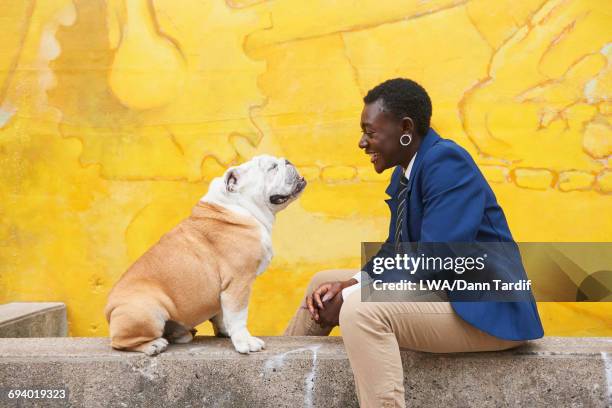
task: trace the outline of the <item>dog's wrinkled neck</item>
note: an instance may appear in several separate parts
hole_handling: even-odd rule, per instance
[[[239,214],[254,217],[270,234],[275,218],[275,214],[266,206],[262,209],[257,206],[251,201],[237,195],[227,192],[221,178],[215,178],[211,183],[208,192],[199,200],[202,202],[216,204],[228,210]]]

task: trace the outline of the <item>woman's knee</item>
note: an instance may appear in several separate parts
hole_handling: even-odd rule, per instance
[[[360,327],[364,320],[367,320],[367,314],[363,312],[363,304],[361,301],[359,293],[352,293],[343,303],[339,315],[339,322],[343,335],[348,335],[353,332],[356,328]]]
[[[310,281],[307,288],[307,295],[315,291],[320,285],[326,282],[341,280],[341,277],[346,274],[344,270],[334,269],[328,269],[326,270],[322,270],[316,273],[313,276]]]
[[[339,314],[339,324],[344,333],[344,328],[349,328],[355,320],[355,313],[354,308],[348,306],[346,302],[342,304]]]
[[[388,333],[393,331],[384,315],[379,304],[375,302],[362,302],[361,297],[359,293],[352,293],[342,305],[339,316],[339,323],[343,337],[352,338],[360,338],[368,334],[379,333]]]

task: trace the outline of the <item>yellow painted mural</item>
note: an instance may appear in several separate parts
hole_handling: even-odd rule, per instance
[[[67,304],[71,336],[105,336],[109,332],[102,312],[109,289],[132,262],[184,216],[206,191],[208,182],[229,167],[262,152],[288,157],[311,182],[300,200],[279,215],[273,234],[275,257],[268,271],[257,280],[251,302],[249,324],[255,335],[279,335],[300,301],[310,276],[320,269],[360,266],[360,242],[385,239],[389,217],[384,191],[391,172],[377,175],[357,145],[362,97],[372,87],[385,79],[401,76],[416,80],[428,90],[433,102],[432,126],[444,137],[454,139],[471,153],[494,189],[518,241],[612,241],[612,99],[612,18],[609,2],[598,0],[433,0],[355,1],[171,0],[26,0],[2,2],[0,15],[3,36],[0,46],[0,301],[61,301]],[[612,335],[612,303],[539,303],[547,335]],[[201,325],[202,333],[213,333],[208,323]]]

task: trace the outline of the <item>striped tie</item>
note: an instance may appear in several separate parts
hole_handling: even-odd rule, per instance
[[[408,180],[403,173],[400,179],[400,190],[398,196],[399,200],[400,200],[397,208],[397,212],[395,234],[395,245],[396,251],[399,251],[400,247],[402,227],[404,223],[406,212],[406,198],[405,196],[408,189]]]

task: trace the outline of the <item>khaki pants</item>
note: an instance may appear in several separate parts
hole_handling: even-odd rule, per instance
[[[361,295],[359,289],[345,299],[340,312],[340,326],[345,347],[353,371],[358,398],[361,408],[390,407],[405,407],[403,376],[400,348],[424,352],[443,353],[503,350],[519,346],[525,342],[500,339],[483,332],[461,319],[454,311],[449,302],[361,302]],[[323,328],[313,321],[303,301],[283,334],[289,336],[320,335],[328,335],[333,328]],[[347,280],[355,274],[357,270],[326,270],[318,273],[312,278],[305,294],[310,295],[323,282]]]

